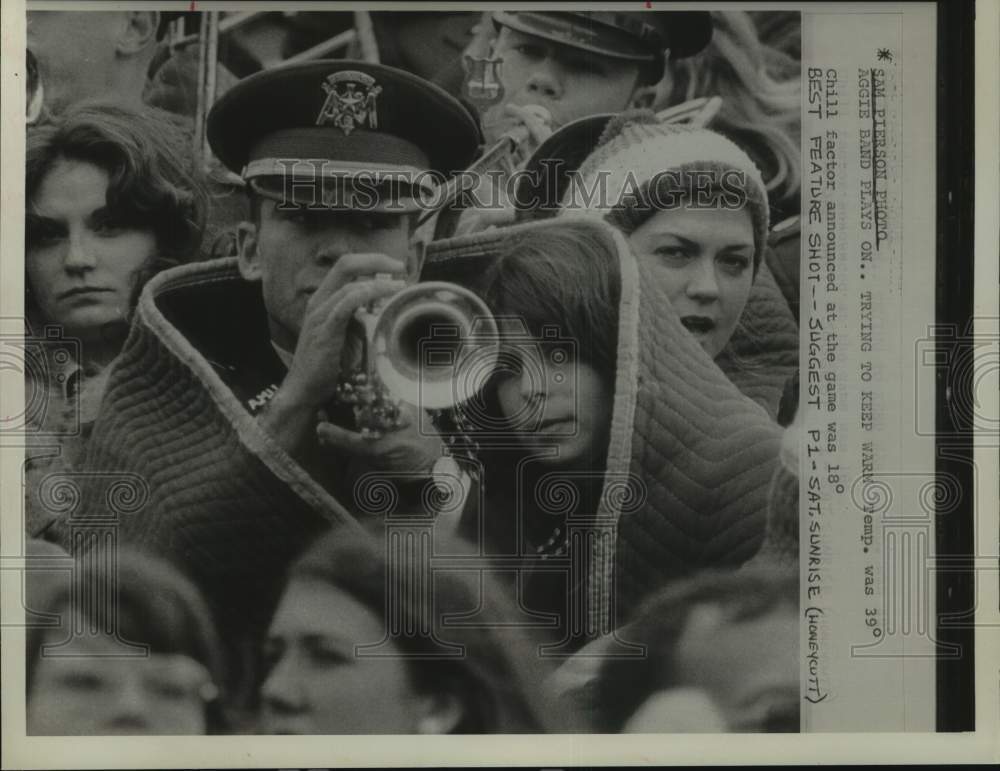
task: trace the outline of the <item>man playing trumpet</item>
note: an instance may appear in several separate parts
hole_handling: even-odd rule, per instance
[[[322,410],[335,417],[337,387],[357,364],[344,354],[348,329],[357,311],[417,279],[422,253],[413,238],[421,184],[467,166],[479,147],[476,121],[457,100],[418,77],[377,65],[342,60],[313,62],[267,71],[242,81],[215,104],[208,123],[208,138],[219,160],[246,180],[251,218],[239,228],[239,258],[196,263],[159,275],[141,295],[131,334],[114,369],[84,462],[79,505],[64,513],[53,533],[68,548],[77,549],[79,528],[109,528],[113,538],[171,559],[193,577],[212,603],[225,636],[236,645],[249,644],[266,627],[286,566],[313,537],[334,525],[362,526],[394,513],[426,512],[425,495],[445,446],[417,408],[401,415],[399,425],[376,440],[365,438],[350,420],[323,420]],[[367,468],[381,486],[378,492],[357,487]],[[131,495],[111,498],[107,485],[127,486]]]
[[[239,271],[243,278],[260,286],[270,340],[260,340],[257,355],[235,365],[225,377],[268,433],[292,456],[320,467],[330,464],[329,452],[317,452],[319,446],[362,458],[380,468],[403,472],[428,471],[442,452],[439,438],[419,429],[415,411],[403,412],[398,428],[372,441],[350,426],[316,418],[333,400],[345,367],[357,363],[357,350],[344,351],[348,328],[358,309],[388,297],[419,276],[421,250],[414,237],[420,182],[429,170],[445,174],[465,165],[476,148],[478,139],[473,121],[456,101],[424,81],[387,68],[347,62],[324,62],[252,77],[221,99],[209,117],[209,137],[216,155],[246,180],[252,221],[241,223],[238,233]],[[418,109],[425,120],[412,120]]]

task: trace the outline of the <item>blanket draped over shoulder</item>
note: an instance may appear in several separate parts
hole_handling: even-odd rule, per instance
[[[346,507],[314,480],[266,434],[221,378],[212,362],[227,361],[256,334],[268,340],[258,286],[241,280],[234,259],[192,264],[158,274],[143,291],[130,335],[109,378],[106,393],[82,466],[87,472],[73,481],[79,486],[79,502],[64,513],[53,535],[69,549],[80,548],[97,523],[108,522],[116,539],[168,557],[193,577],[214,605],[224,631],[236,637],[249,628],[259,631],[267,621],[288,563],[310,540],[332,524],[356,523]],[[121,507],[122,484],[131,485],[130,505]]]

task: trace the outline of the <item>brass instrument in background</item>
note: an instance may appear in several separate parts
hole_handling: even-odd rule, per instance
[[[337,387],[335,399],[338,403],[352,405],[356,429],[370,439],[400,427],[400,403],[405,402],[427,411],[446,410],[468,401],[483,387],[495,368],[499,353],[498,327],[487,306],[475,293],[459,285],[446,282],[422,282],[403,289],[390,297],[358,310],[356,318],[364,329],[362,363],[358,369],[342,378]],[[391,276],[379,273],[375,280],[390,280]]]
[[[427,210],[418,221],[418,226],[422,225],[438,213],[439,217],[434,234],[434,240],[449,236],[442,221],[450,222],[461,214],[461,209],[456,209],[454,205],[463,190],[461,186],[469,177],[485,177],[489,171],[500,170],[506,175],[512,175],[516,169],[514,159],[519,153],[523,144],[530,138],[530,130],[525,126],[519,125],[504,133],[497,142],[461,173],[451,178],[445,185],[436,206]],[[536,105],[531,105],[524,108],[531,111],[544,122],[551,123],[551,116],[546,108]]]

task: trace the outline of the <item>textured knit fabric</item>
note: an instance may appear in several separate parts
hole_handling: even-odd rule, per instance
[[[766,261],[795,318],[799,318],[801,225],[800,218],[796,216],[782,221],[774,226],[770,238]]]
[[[588,612],[596,624],[623,617],[644,594],[706,566],[737,566],[752,557],[763,540],[769,484],[776,468],[781,431],[764,409],[740,392],[683,327],[664,293],[641,270],[621,234],[596,221],[593,226],[607,229],[618,248],[622,273],[622,296],[619,316],[618,363],[605,486],[597,521],[614,533],[611,550],[593,544]],[[479,289],[486,268],[510,233],[547,226],[543,222],[477,234],[434,244],[429,251],[424,277],[453,280]]]
[[[766,409],[769,415],[776,419],[785,383],[798,369],[799,349],[798,324],[771,272],[769,262],[765,259],[756,276],[738,325],[730,341],[716,359],[716,363],[742,392]]]
[[[753,221],[755,245],[755,265],[759,264],[763,255],[769,229],[769,209],[766,189],[760,171],[743,150],[722,135],[707,129],[655,122],[651,115],[647,120],[622,118],[626,121],[616,135],[613,121],[605,131],[612,135],[585,160],[579,169],[579,187],[569,186],[563,198],[561,216],[589,216],[603,218],[613,207],[625,205],[635,190],[648,187],[656,177],[673,171],[690,175],[706,173],[718,184],[724,179],[724,172],[737,171],[743,175],[742,188],[746,194],[746,203]],[[605,194],[587,197],[585,192],[597,190]]]

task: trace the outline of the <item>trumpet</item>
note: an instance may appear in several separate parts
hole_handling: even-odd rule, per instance
[[[471,177],[480,177],[495,169],[502,171],[505,176],[510,176],[516,169],[515,159],[531,135],[527,127],[519,125],[508,130],[470,166],[447,182],[436,206],[424,213],[417,222],[419,227],[435,215],[439,215],[434,232],[433,240],[439,240],[450,236],[462,211],[453,206],[463,189],[462,184]],[[545,123],[552,124],[552,117],[548,110],[540,105],[530,105],[525,108]]]
[[[483,387],[495,368],[499,354],[498,325],[485,303],[473,292],[459,285],[447,282],[423,282],[404,288],[390,297],[358,310],[356,317],[364,329],[362,365],[338,383],[335,398],[338,403],[352,405],[356,429],[364,436],[374,438],[400,427],[400,404],[405,402],[430,411],[446,410],[468,401]],[[375,280],[388,280],[390,276],[380,273]]]

